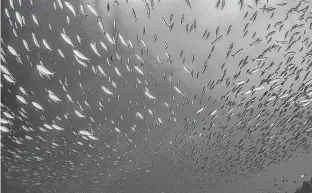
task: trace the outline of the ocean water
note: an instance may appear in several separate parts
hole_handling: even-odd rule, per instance
[[[9,192],[171,192],[294,192],[303,182],[311,178],[312,162],[311,146],[312,120],[311,110],[312,92],[311,58],[312,54],[312,18],[311,1],[215,0],[200,1],[196,0],[179,1],[175,0],[66,1],[62,0],[49,1],[45,0],[35,1],[10,0],[1,2],[1,157],[2,192]]]

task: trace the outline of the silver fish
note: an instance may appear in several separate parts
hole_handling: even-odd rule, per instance
[[[90,45],[94,53],[101,58],[102,57],[98,50],[96,46],[96,42],[91,42]]]
[[[76,19],[76,13],[74,8],[72,4],[67,1],[64,1],[64,3],[68,9],[72,12]]]
[[[79,35],[77,33],[77,36],[76,36],[79,43],[81,46],[81,39]]]
[[[90,11],[98,18],[99,16],[96,10],[91,4],[87,3],[87,6]]]
[[[113,95],[113,94],[107,87],[103,86],[102,87],[103,91],[107,94],[109,95]]]
[[[58,51],[58,52],[60,56],[64,59],[65,59],[65,57],[63,53],[59,48]]]
[[[29,52],[31,51],[28,44],[26,40],[23,39],[22,42],[23,40],[23,44],[26,50]]]
[[[89,62],[90,60],[90,58],[88,58],[82,54],[82,53],[77,50],[74,49],[73,52],[79,59],[85,60]]]
[[[51,47],[50,46],[45,39],[42,39],[42,41],[46,49],[49,49],[47,50],[52,51]]]
[[[41,61],[40,60],[40,65],[37,65],[37,69],[41,77],[45,77],[50,78],[50,76],[54,76],[55,72],[52,72],[44,66],[43,65]]]
[[[39,49],[40,47],[40,46],[36,36],[33,32],[32,34],[32,37],[35,44]]]
[[[4,78],[10,83],[16,84],[14,83],[16,82],[15,79],[11,76],[13,75],[3,74]]]
[[[10,53],[15,56],[18,57],[19,57],[19,54],[17,52],[12,46],[8,45],[7,47]]]
[[[68,37],[65,33],[65,29],[63,34],[62,32],[61,35],[63,39],[66,43],[70,45],[74,48],[75,47],[73,43],[69,37],[69,35]]]
[[[61,9],[63,9],[63,4],[61,0],[58,0],[58,3]]]
[[[15,11],[15,15],[17,20],[21,27],[23,27],[23,23],[22,18],[19,12],[17,11]]]
[[[32,14],[32,18],[35,24],[39,26],[39,22],[37,18],[34,14]]]
[[[43,107],[38,103],[33,101],[32,104],[35,108],[39,110],[44,111]]]

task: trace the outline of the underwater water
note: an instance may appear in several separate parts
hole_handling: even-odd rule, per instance
[[[108,192],[168,193],[253,192],[293,192],[312,177],[312,59],[312,4],[310,0],[103,0],[7,0],[1,2],[1,180],[3,192],[57,192],[93,193]]]

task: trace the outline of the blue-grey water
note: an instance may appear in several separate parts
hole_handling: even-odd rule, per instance
[[[184,0],[112,0],[108,1],[40,0],[9,0],[1,2],[1,177],[3,192],[159,192],[197,192],[201,193],[224,192],[293,192],[312,176],[312,116],[311,112],[312,90],[311,60],[312,52],[312,12],[310,0],[255,0]]]

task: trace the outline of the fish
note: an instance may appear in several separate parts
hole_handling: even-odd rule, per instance
[[[258,91],[264,89],[266,87],[262,86],[259,86],[255,88],[254,91]]]
[[[79,133],[80,135],[84,135],[91,136],[94,135],[88,131],[84,130],[80,130]]]
[[[120,129],[116,127],[114,128],[116,132],[121,133]]]
[[[70,26],[70,20],[69,16],[66,16],[67,25]]]
[[[164,17],[161,17],[162,21],[165,25],[166,27],[170,27],[169,26]]]
[[[11,72],[7,69],[8,68],[0,64],[1,70],[1,72],[10,76],[12,76]]]
[[[98,50],[96,46],[96,42],[91,42],[90,45],[94,53],[101,58],[102,57]]]
[[[54,92],[48,90],[49,94],[49,98],[54,102],[59,103],[63,101],[59,98],[59,97],[54,94],[56,93],[52,93]]]
[[[144,63],[143,59],[137,54],[135,54],[136,58],[142,63]]]
[[[88,61],[89,62],[90,62],[90,58],[88,58],[83,54],[79,51],[74,49],[73,50],[74,55],[78,57],[79,59]]]
[[[14,27],[12,30],[15,37],[18,38],[19,38],[19,37]]]
[[[9,51],[12,55],[16,57],[20,57],[20,56],[17,52],[12,46],[8,45],[7,47]]]
[[[45,77],[50,78],[50,76],[54,76],[55,74],[55,72],[52,72],[44,66],[43,65],[41,61],[40,60],[40,65],[37,65],[36,67],[41,77]]]
[[[218,110],[217,109],[212,111],[211,111],[209,115],[210,116],[214,116],[217,112]]]
[[[7,17],[10,19],[10,14],[7,8],[4,8],[4,11]]]
[[[141,39],[141,42],[146,49],[148,53],[148,49],[147,45],[144,40]]]
[[[114,95],[113,94],[107,87],[103,86],[102,85],[102,89],[106,94],[110,95]]]
[[[144,76],[144,74],[143,70],[139,67],[138,66],[134,65],[135,70],[140,74],[143,76]]]
[[[173,13],[171,13],[170,16],[169,21],[172,22],[173,17]]]
[[[16,81],[12,76],[12,75],[7,74],[3,74],[4,78],[10,83],[14,84],[15,86]]]
[[[25,105],[27,105],[27,102],[25,98],[19,95],[16,95],[16,97],[19,101]]]
[[[59,126],[55,124],[52,124],[52,127],[57,130],[61,131],[66,130],[64,128]]]
[[[74,8],[72,4],[67,1],[64,1],[64,3],[68,9],[72,12],[75,18],[76,18],[76,13]]]
[[[65,56],[62,50],[58,49],[58,52],[60,56],[64,59],[65,59]]]
[[[216,36],[217,38],[219,33],[220,27],[219,25],[216,29]]]
[[[3,111],[3,115],[7,118],[10,119],[14,119],[15,117],[11,114],[9,112]]]
[[[48,49],[51,53],[52,49],[45,39],[42,39],[42,41],[46,49]]]
[[[255,61],[263,61],[267,59],[267,57],[259,57],[251,60],[254,62]]]
[[[183,95],[182,91],[180,90],[181,89],[176,86],[174,86],[174,88],[176,91],[177,92],[182,95]]]
[[[205,110],[206,108],[206,106],[200,108],[194,113],[198,115],[199,114]]]
[[[186,2],[189,8],[191,9],[191,5],[190,0],[186,0]]]
[[[115,44],[115,40],[108,34],[110,33],[106,33],[106,36],[109,42],[114,45]]]
[[[128,45],[125,40],[121,34],[118,34],[119,38],[119,39],[122,43],[124,46],[128,47]],[[107,52],[107,49],[106,50]]]
[[[48,23],[50,31],[52,31],[52,27],[50,23],[49,25]]]
[[[250,47],[259,43],[263,41],[262,40],[258,38],[255,40],[255,41],[248,45],[250,46]]]
[[[218,36],[211,44],[215,44],[216,43],[222,39],[222,35]]]
[[[181,19],[180,25],[181,23],[181,26],[184,21],[184,16],[185,18],[184,14],[182,14]]]
[[[88,66],[85,62],[81,60],[75,55],[74,56],[75,59],[82,67],[87,68]],[[81,75],[80,70],[79,72],[80,77]]]
[[[15,11],[15,15],[18,22],[19,23],[21,28],[23,27],[23,24],[22,17],[18,11]]]
[[[7,62],[5,58],[2,54],[0,54],[1,59],[6,65],[7,63]]]
[[[101,66],[97,65],[98,68],[100,72],[103,76],[107,77],[106,73],[105,72]]]
[[[148,18],[150,18],[150,9],[147,3],[146,4],[146,10]]]
[[[31,51],[27,42],[24,38],[22,41],[25,48],[29,53]]]
[[[102,21],[101,17],[98,17],[97,21],[98,19],[98,23],[102,32],[105,33],[106,33],[104,29],[103,21]]]
[[[122,75],[118,68],[115,66],[114,68],[117,75],[121,77],[122,79]]]
[[[10,132],[10,129],[5,126],[1,125],[0,128],[1,134],[2,132],[6,133]],[[3,147],[3,145],[0,146]]]
[[[28,96],[27,92],[26,91],[23,87],[19,87],[20,90],[24,95]]]
[[[148,89],[146,87],[145,93],[144,91],[145,97],[146,95],[149,99],[156,100],[156,97],[151,94],[150,93]]]
[[[85,12],[83,4],[80,4],[80,10],[82,14],[82,16],[87,17],[88,16]]]
[[[247,82],[244,80],[242,81],[237,82],[234,84],[239,85],[241,85]]]
[[[80,118],[85,118],[85,115],[84,115],[80,112],[76,110],[74,110],[75,114]]]
[[[101,41],[100,42],[101,46],[104,48],[107,53],[108,50],[106,44]]]
[[[39,43],[36,36],[32,31],[32,37],[35,44],[39,49],[40,47]]]
[[[59,5],[62,10],[63,10],[63,4],[61,0],[57,0]]]
[[[139,112],[136,112],[136,117],[140,118],[140,119],[144,120],[144,119],[143,115]]]
[[[15,10],[15,8],[13,0],[9,0],[10,7],[14,10]]]
[[[137,20],[137,18],[134,8],[132,8],[132,14],[135,20],[136,22]]]
[[[241,53],[243,50],[243,48],[240,49],[233,54],[232,55],[233,58],[237,55]]]
[[[32,14],[32,18],[34,22],[37,26],[41,26],[39,24],[39,22],[37,18],[36,15]]]
[[[99,16],[95,8],[89,3],[86,4],[88,9],[98,18],[99,18]]]
[[[44,111],[43,107],[38,103],[33,101],[32,104],[35,108],[39,110]]]

